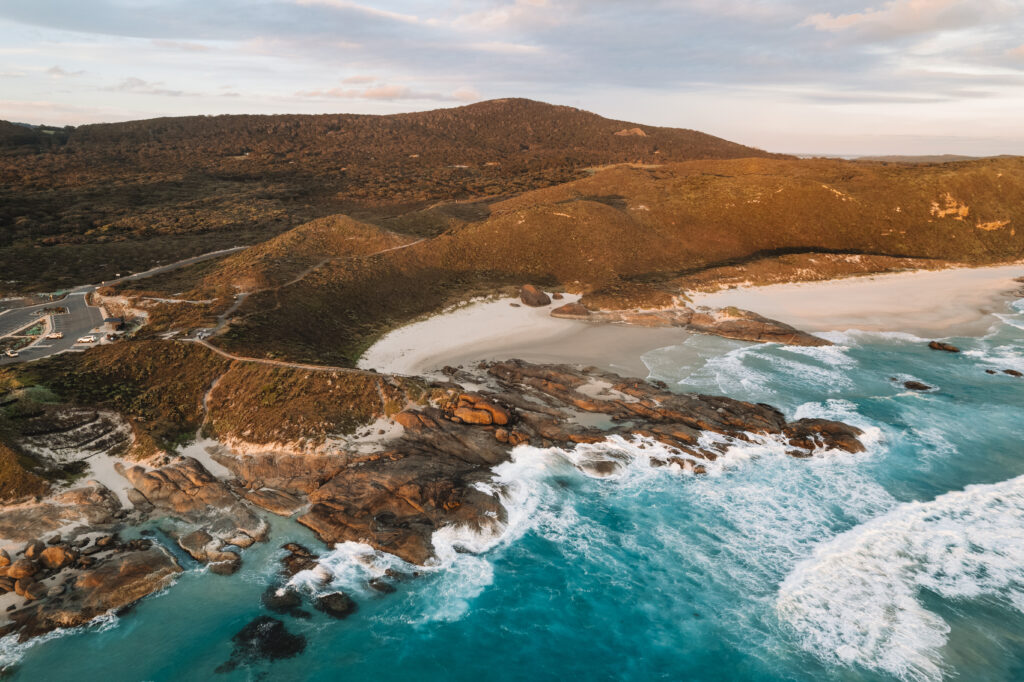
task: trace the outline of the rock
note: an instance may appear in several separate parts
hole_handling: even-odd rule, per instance
[[[35,601],[44,598],[48,592],[48,588],[40,582],[30,578],[23,578],[16,581],[15,586],[15,593],[23,597],[29,601]]]
[[[223,554],[232,554],[235,558],[216,561],[209,563],[209,568],[212,573],[220,575],[231,575],[237,572],[241,566],[241,558],[236,554],[232,552],[226,552]]]
[[[928,343],[928,347],[934,350],[938,350],[953,353],[957,353],[961,352],[959,348],[953,345],[943,342],[936,341],[932,341]]]
[[[574,302],[563,305],[551,311],[551,316],[555,317],[575,319],[586,318],[590,317],[591,311],[582,304],[578,302]]]
[[[41,553],[45,548],[45,544],[38,540],[36,540],[28,544],[23,551],[24,556],[29,559],[37,559]]]
[[[246,490],[244,496],[247,500],[260,507],[275,514],[286,517],[291,516],[304,506],[305,501],[290,493],[275,489],[266,487],[256,490]]]
[[[550,297],[554,300],[563,300],[564,297],[562,293],[554,293]]]
[[[357,605],[348,595],[343,592],[334,592],[318,597],[315,601],[315,607],[319,610],[336,619],[345,619],[357,610]]]
[[[383,594],[390,594],[395,592],[396,590],[395,586],[388,582],[380,578],[374,578],[369,580],[367,584],[372,589]]]
[[[984,371],[988,374],[993,375],[997,374],[997,370],[987,369]]]
[[[289,543],[283,546],[290,553],[281,559],[285,574],[289,576],[293,576],[301,571],[314,569],[318,564],[316,556],[311,553],[304,547],[295,543]]]
[[[933,387],[918,381],[910,380],[903,383],[904,387],[910,390],[919,391],[927,391],[932,390]]]
[[[118,541],[117,534],[113,535],[106,535],[96,538],[94,545],[100,548],[112,548]]]
[[[181,571],[171,555],[159,546],[140,552],[121,552],[110,555],[95,567],[78,575],[59,598],[42,600],[11,615],[22,640],[60,628],[76,627],[110,611],[122,609],[147,595],[167,587]]]
[[[155,507],[141,491],[133,487],[127,490],[127,495],[128,499],[132,504],[136,510],[147,514],[151,512]]]
[[[305,651],[306,641],[304,637],[290,633],[281,620],[267,616],[260,616],[249,623],[232,638],[234,648],[229,660],[216,669],[217,674],[229,672],[240,666],[263,661],[270,661],[294,657]]]
[[[264,592],[261,597],[261,602],[264,607],[276,613],[283,614],[288,614],[302,606],[302,599],[298,592],[289,587],[281,587],[270,585]]]
[[[407,408],[394,419],[404,427],[400,437],[387,442],[378,452],[361,453],[309,493],[310,509],[297,519],[326,543],[363,542],[417,565],[434,558],[433,535],[442,526],[460,526],[485,534],[497,532],[508,516],[498,496],[490,491],[494,466],[509,460],[512,447],[521,443],[568,448],[580,443],[602,442],[612,435],[628,439],[640,437],[657,441],[683,454],[680,467],[689,472],[707,471],[701,462],[717,459],[722,450],[701,437],[707,432],[738,441],[746,441],[752,433],[786,438],[795,456],[835,450],[862,451],[859,428],[828,420],[788,420],[774,407],[713,396],[672,393],[666,386],[592,369],[511,361],[488,363],[448,375],[480,388],[470,393],[450,381],[429,387],[428,400]],[[316,567],[307,549],[296,547],[282,560],[288,574]],[[582,464],[596,473],[610,474],[623,463],[610,456]]]
[[[40,563],[46,568],[53,570],[59,570],[73,563],[77,557],[75,553],[64,547],[55,545],[47,548],[42,552],[39,558]]]
[[[5,576],[2,577],[0,577],[0,593],[5,593],[13,591],[15,586],[15,579]]]
[[[1018,377],[1018,378],[1024,376],[1022,372],[1012,369],[1003,369],[1003,373],[1011,376]]]
[[[211,545],[215,544],[214,538],[204,530],[199,529],[178,538],[178,545],[197,561],[204,562],[209,561],[209,550]]]
[[[26,578],[36,574],[39,570],[39,566],[35,560],[24,558],[12,563],[7,570],[7,576],[16,580]]]
[[[532,307],[541,307],[549,305],[551,301],[550,297],[545,293],[534,285],[526,284],[521,287],[519,297],[523,304]]]
[[[11,565],[11,558],[6,550],[0,549],[0,567],[5,567]]]
[[[46,596],[49,598],[57,597],[63,594],[67,589],[66,585],[62,584],[57,584],[59,585],[54,585],[47,590]]]
[[[829,346],[833,344],[825,339],[804,332],[784,323],[764,317],[750,311],[730,307],[705,313],[699,310],[693,313],[686,328],[703,333],[709,333],[727,338],[765,343],[770,342],[802,346]]]
[[[62,535],[58,534],[46,540],[48,545],[56,545],[61,543],[61,536]]]

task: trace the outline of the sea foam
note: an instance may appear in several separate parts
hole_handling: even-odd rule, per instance
[[[921,604],[920,591],[925,588],[947,599],[993,598],[1024,611],[1024,475],[998,484],[969,486],[965,490],[944,494],[927,503],[907,503],[819,545],[810,557],[798,564],[780,584],[776,607],[782,621],[792,629],[804,647],[828,663],[854,664],[883,671],[906,680],[939,680],[943,675],[941,651],[949,631],[948,623]]]

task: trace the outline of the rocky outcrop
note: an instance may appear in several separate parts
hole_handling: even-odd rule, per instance
[[[102,528],[113,524],[125,514],[115,494],[98,482],[92,481],[88,485],[63,492],[42,501],[0,508],[0,538],[13,542],[28,542],[36,538],[46,536],[69,526]]]
[[[22,640],[61,628],[68,628],[82,625],[103,614],[126,607],[147,595],[167,587],[182,570],[174,559],[163,547],[140,540],[137,544],[122,546],[111,546],[104,557],[87,563],[87,567],[62,584],[53,582],[47,568],[40,566],[33,579],[22,591],[31,603],[23,608],[10,613],[11,623],[8,627],[7,632],[17,632]]]
[[[551,301],[550,297],[536,286],[529,284],[521,286],[519,297],[523,304],[532,307],[543,307],[549,305]]]
[[[198,561],[212,564],[211,569],[219,573],[230,573],[236,571],[240,563],[239,554],[223,549],[229,545],[245,548],[266,537],[268,525],[232,492],[231,488],[208,472],[197,459],[182,457],[160,468],[148,470],[141,466],[118,469],[135,486],[135,490],[158,511],[177,519],[183,524],[171,530],[179,545]]]
[[[593,322],[622,324],[650,327],[680,327],[694,332],[705,333],[740,340],[765,343],[772,342],[790,345],[811,346],[822,346],[833,345],[829,341],[802,331],[784,323],[764,317],[753,312],[730,307],[721,309],[678,307],[649,310],[590,310],[578,302],[562,306],[552,311],[551,316]]]
[[[454,384],[433,386],[429,404],[405,410],[394,417],[404,428],[404,434],[386,450],[356,457],[310,494],[311,509],[297,519],[328,543],[347,541],[363,542],[419,565],[433,557],[432,534],[441,527],[456,525],[485,534],[494,532],[505,520],[505,510],[489,488],[493,466],[507,460],[512,447],[519,444],[572,448],[575,444],[601,442],[611,435],[654,440],[666,446],[656,464],[701,473],[729,444],[767,435],[785,443],[793,455],[804,457],[829,448],[855,452],[863,449],[857,428],[835,421],[809,419],[787,422],[783,414],[770,406],[711,396],[670,393],[664,385],[560,365],[550,366],[513,361],[486,364],[473,375],[450,370],[457,377],[488,388],[468,393]],[[623,465],[623,459],[609,452],[579,466],[591,475],[610,475]],[[292,554],[293,563],[308,568],[309,557]],[[590,425],[599,421],[608,424],[604,429]],[[603,415],[602,420],[580,415]],[[709,431],[715,438],[701,439]]]

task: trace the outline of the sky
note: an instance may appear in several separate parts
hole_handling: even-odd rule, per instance
[[[179,115],[245,113],[394,113],[463,105],[491,98],[524,97],[586,109],[606,116],[645,124],[692,128],[767,150],[801,154],[1024,154],[1024,0],[336,0],[0,0],[0,119],[54,125],[71,125]]]

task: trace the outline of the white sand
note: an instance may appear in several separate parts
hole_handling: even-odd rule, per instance
[[[1024,262],[1014,265],[977,268],[961,268],[938,271],[923,271],[859,277],[821,282],[774,285],[723,290],[715,293],[693,295],[695,304],[713,307],[733,306],[750,310],[810,332],[856,329],[868,331],[900,331],[923,336],[970,336],[983,334],[997,321],[992,314],[1004,312],[1006,304],[1022,285],[1013,279],[1024,275]]]
[[[565,299],[540,308],[512,307],[519,299],[509,298],[477,303],[415,323],[391,332],[375,344],[359,360],[358,367],[405,374],[430,373],[446,365],[467,366],[483,360],[501,360],[517,358],[532,362],[566,363],[592,365],[625,375],[647,377],[648,371],[640,358],[647,351],[681,343],[688,334],[678,329],[659,329],[590,323],[550,317],[550,313],[555,307],[578,300],[578,296],[566,295]]]

